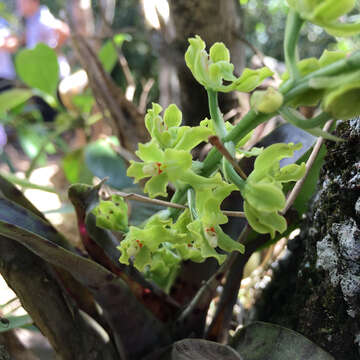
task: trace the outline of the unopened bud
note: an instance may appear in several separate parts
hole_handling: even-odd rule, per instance
[[[256,91],[252,94],[250,102],[252,107],[255,111],[268,114],[273,112],[277,110],[282,106],[283,102],[283,95],[272,87],[270,87],[264,91]]]

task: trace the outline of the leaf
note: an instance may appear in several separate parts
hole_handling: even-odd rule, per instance
[[[31,90],[23,89],[11,89],[6,91],[5,91],[0,94],[0,114],[4,113],[11,110],[11,109],[20,105],[26,101],[33,96],[33,94]]]
[[[113,39],[108,40],[101,48],[98,55],[99,59],[103,66],[106,71],[110,73],[112,71],[118,60],[118,54],[115,45],[119,48],[121,47],[124,41],[131,41],[131,36],[124,33],[114,35]]]
[[[108,141],[102,139],[88,145],[85,149],[85,163],[94,175],[102,179],[108,177],[107,184],[115,188],[120,190],[133,184],[133,180],[126,175],[126,168],[124,160],[119,156],[116,153],[111,147]],[[115,139],[111,138],[111,142]]]
[[[49,95],[56,96],[56,91],[59,79],[59,67],[56,52],[48,46],[40,42],[34,49],[25,49],[20,51],[15,58],[15,62],[16,70],[19,76],[25,84],[32,88],[36,88]]]
[[[28,231],[35,232],[41,236],[63,247],[68,249],[72,249],[72,247],[57,231],[51,224],[31,211],[16,204],[5,198],[0,198],[0,221],[5,222],[14,226],[20,226],[24,229]]]
[[[9,316],[5,318],[8,322],[6,323],[2,323],[4,322],[0,321],[0,333],[3,332],[9,331],[13,329],[24,327],[26,327],[32,324],[33,322],[30,316],[26,314],[27,315],[15,316]]]
[[[10,182],[0,175],[0,194],[4,197],[8,198],[8,200],[12,201],[12,202],[25,208],[39,217],[43,220],[47,222],[49,222],[48,221],[42,213],[27,199],[19,189]]]
[[[41,236],[35,233],[17,226],[0,221],[0,234],[21,244],[40,257],[55,266],[60,267],[70,272],[75,279],[88,288],[93,294],[96,300],[101,307],[114,335],[116,345],[120,351],[128,353],[130,358],[136,358],[153,348],[154,344],[165,345],[169,342],[168,334],[165,330],[165,326],[144,308],[131,292],[124,281],[114,275],[106,269],[90,260],[79,256],[47,240]]]
[[[84,150],[82,147],[82,149],[78,149],[67,154],[62,160],[62,166],[66,177],[69,182],[73,184],[76,183],[83,183],[90,184],[92,183],[93,175],[85,163]]]
[[[277,325],[260,322],[255,322],[238,331],[231,342],[231,346],[237,350],[246,360],[286,360],[290,359],[295,360],[334,360],[334,358],[302,335],[294,331]]]
[[[200,339],[185,339],[175,343],[172,349],[171,360],[237,360],[241,360],[242,358],[238,353],[228,346],[224,345],[218,343]]]

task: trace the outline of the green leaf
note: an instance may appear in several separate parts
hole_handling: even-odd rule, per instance
[[[66,177],[69,182],[73,184],[76,183],[81,183],[90,184],[92,183],[93,175],[85,163],[84,149],[82,148],[71,152],[64,156],[62,160],[62,166]]]
[[[45,44],[40,43],[33,49],[25,49],[20,51],[17,55],[15,59],[16,70],[22,81],[30,87],[38,89],[45,93],[55,97],[59,79],[59,67],[56,52]]]
[[[126,168],[124,160],[111,148],[110,142],[112,142],[116,145],[117,143],[114,137],[106,140],[102,139],[88,145],[85,149],[85,164],[94,175],[101,179],[108,177],[107,184],[119,190],[131,186],[133,182],[126,174]]]
[[[0,333],[9,331],[14,329],[27,327],[31,325],[33,322],[30,316],[26,314],[27,315],[15,316],[7,316],[6,319],[9,322],[6,324],[0,321]]]
[[[255,322],[238,331],[233,338],[230,345],[246,360],[286,360],[290,359],[295,360],[334,360],[334,358],[302,335],[292,330],[273,324],[259,322]]]
[[[103,66],[106,71],[110,73],[118,61],[118,55],[116,47],[115,49],[114,43],[119,48],[121,47],[124,41],[131,41],[131,36],[127,34],[123,33],[119,33],[114,36],[113,39],[108,40],[101,48],[98,54],[99,59]]]
[[[5,91],[0,94],[0,114],[4,113],[11,110],[11,109],[20,105],[29,99],[33,96],[33,94],[31,90],[23,89],[11,89],[6,91]]]

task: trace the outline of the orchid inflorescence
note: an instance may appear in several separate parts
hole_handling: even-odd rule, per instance
[[[211,118],[202,120],[197,127],[182,126],[182,113],[174,103],[163,111],[161,105],[153,103],[145,117],[145,125],[151,137],[149,142],[139,145],[136,154],[141,161],[131,161],[126,175],[134,178],[134,182],[145,181],[144,191],[151,198],[168,196],[169,183],[176,190],[172,201],[188,205],[182,212],[162,211],[154,215],[141,227],[128,225],[126,201],[116,194],[110,199],[102,201],[94,211],[99,226],[123,232],[125,236],[119,247],[121,252],[120,263],[132,264],[139,270],[147,273],[160,283],[164,278],[173,277],[184,260],[201,262],[210,257],[215,258],[220,265],[232,251],[244,252],[244,246],[226,234],[220,226],[228,222],[228,218],[221,210],[221,203],[233,192],[240,192],[247,221],[253,230],[261,234],[268,234],[273,238],[287,229],[287,223],[282,211],[287,203],[282,184],[299,180],[304,176],[306,168],[304,163],[279,166],[282,158],[291,158],[303,145],[279,143],[264,148],[242,149],[256,125],[278,114],[282,115],[286,120],[307,131],[322,131],[319,127],[332,118],[346,119],[360,114],[360,105],[346,103],[347,99],[353,100],[360,92],[360,79],[359,60],[356,53],[350,61],[347,53],[325,51],[319,59],[313,58],[298,60],[294,44],[285,44],[286,61],[289,69],[282,76],[282,83],[278,89],[270,88],[253,92],[251,99],[252,110],[235,126],[223,120],[217,101],[217,93],[234,91],[251,92],[273,73],[267,66],[257,70],[245,69],[239,77],[235,77],[229,51],[223,43],[214,43],[207,54],[205,42],[198,36],[191,38],[184,59],[194,78],[207,90]],[[338,19],[353,8],[354,1],[348,0],[341,6],[342,2],[330,0],[288,0],[290,12],[287,29],[290,40],[296,38],[304,22],[309,21],[321,26],[332,35],[347,35],[360,31],[359,24],[342,24]],[[218,154],[210,154],[204,163],[193,159],[192,150],[215,134],[231,155],[256,156],[253,171],[246,177],[239,176],[229,161]],[[312,119],[304,119],[297,110],[299,105],[318,106],[323,111]]]

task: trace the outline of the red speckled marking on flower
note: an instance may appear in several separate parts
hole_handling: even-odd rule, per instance
[[[159,168],[163,165],[159,162],[157,162],[156,165],[158,168],[158,170],[157,171],[159,175],[164,171]]]
[[[143,248],[143,244],[139,241],[141,240],[136,240],[136,242],[141,250],[142,246]]]

